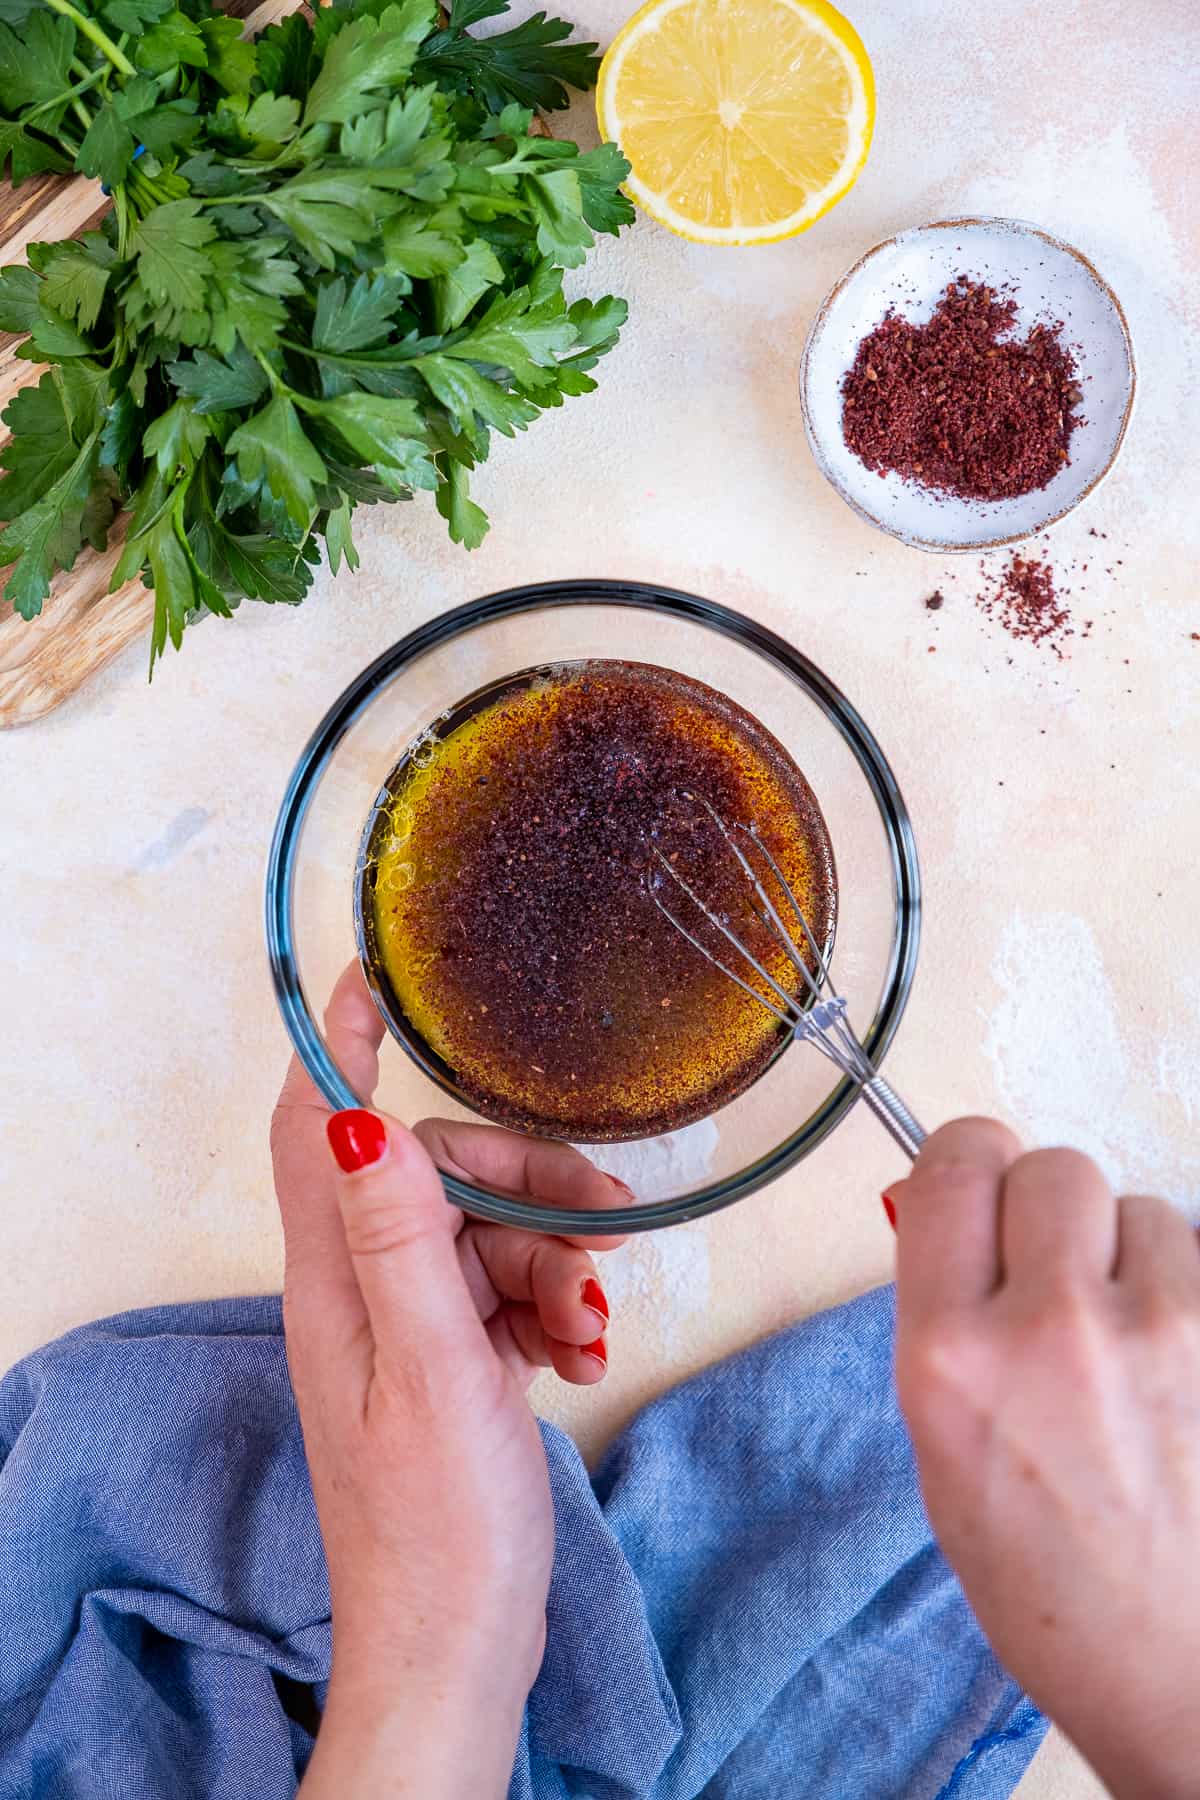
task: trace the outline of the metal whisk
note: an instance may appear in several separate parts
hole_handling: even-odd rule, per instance
[[[652,869],[644,876],[647,891],[662,914],[705,958],[790,1030],[795,1038],[809,1042],[859,1087],[865,1103],[909,1158],[914,1159],[927,1133],[876,1068],[846,1019],[847,1004],[834,988],[827,959],[778,863],[751,826],[726,824],[703,796],[681,792],[679,798],[706,813],[740,868],[740,878],[750,883],[758,902],[757,915],[779,942],[802,979],[804,991],[798,998],[784,988],[713,908],[699,894],[657,843],[651,846]],[[665,874],[776,997],[777,1004],[711,951],[664,901],[660,891]],[[795,916],[812,961],[789,931],[750,856],[766,865]]]

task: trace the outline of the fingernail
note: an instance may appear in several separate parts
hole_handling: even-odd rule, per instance
[[[597,1360],[603,1369],[607,1369],[608,1356],[606,1342],[604,1337],[600,1337],[591,1344],[582,1347],[582,1353]]]
[[[889,1223],[895,1233],[897,1227],[897,1217],[895,1207],[889,1193],[885,1192],[880,1196]]]
[[[600,1317],[606,1325],[610,1316],[608,1304],[602,1288],[596,1279],[589,1277],[584,1282],[581,1296],[584,1305]]]
[[[326,1127],[329,1144],[340,1169],[345,1173],[352,1173],[379,1162],[387,1147],[387,1133],[383,1122],[374,1114],[364,1109],[349,1109],[332,1114]]]
[[[636,1197],[632,1189],[623,1181],[613,1175],[609,1175],[608,1178],[612,1186],[619,1190],[631,1203],[636,1204]]]

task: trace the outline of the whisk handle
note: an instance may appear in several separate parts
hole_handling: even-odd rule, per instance
[[[861,1091],[864,1101],[900,1148],[913,1161],[928,1134],[891,1087],[881,1076],[876,1075],[862,1084]]]

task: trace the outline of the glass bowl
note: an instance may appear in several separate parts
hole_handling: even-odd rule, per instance
[[[319,1012],[344,966],[356,957],[356,866],[365,825],[400,755],[469,693],[517,670],[595,656],[658,664],[706,682],[738,702],[780,740],[811,783],[829,828],[838,868],[839,910],[832,972],[867,1051],[880,1062],[896,1031],[912,985],[920,933],[920,877],[911,823],[893,774],[861,716],[814,663],[769,630],[720,604],[679,591],[625,581],[571,580],[518,588],[474,600],[417,628],[366,668],[331,707],[302,753],[285,793],[269,854],[265,926],[273,981],[288,1035],[318,1089],[335,1109],[368,1103],[409,1121],[428,1116],[479,1118],[455,1093],[452,1075],[420,1061],[390,1033],[381,1050],[379,1085],[373,1097],[358,1094],[330,1053]],[[756,1082],[707,1119],[658,1138],[585,1147],[589,1158],[632,1188],[639,1204],[600,1211],[540,1205],[443,1175],[448,1197],[470,1213],[527,1228],[587,1235],[651,1229],[701,1216],[745,1197],[800,1161],[828,1136],[855,1101],[854,1088],[809,1046],[792,1045],[774,1059]]]

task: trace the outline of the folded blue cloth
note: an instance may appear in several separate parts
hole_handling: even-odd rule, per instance
[[[929,1533],[891,1383],[892,1293],[882,1290],[789,1330],[704,1373],[647,1407],[616,1442],[592,1479],[563,1433],[543,1425],[558,1524],[545,1661],[528,1705],[509,1800],[995,1800],[1010,1793],[1040,1742],[1046,1723],[997,1664]],[[5,1800],[285,1800],[296,1792],[323,1702],[330,1650],[328,1581],[283,1349],[279,1302],[265,1297],[131,1312],[75,1331],[24,1360],[0,1384],[0,1795]]]

